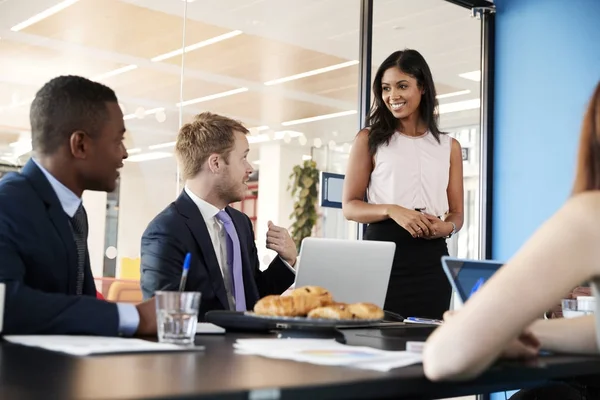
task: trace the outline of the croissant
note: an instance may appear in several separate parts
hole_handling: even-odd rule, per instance
[[[320,302],[320,306],[325,306],[329,305],[333,303],[333,298],[330,292],[322,287],[314,286],[304,286],[291,291],[290,296],[294,297],[305,296],[315,296],[319,298]]]
[[[353,319],[353,315],[348,309],[347,305],[342,303],[336,303],[336,304],[318,308],[314,309],[308,313],[308,318],[326,319],[341,320],[349,320]]]
[[[347,308],[349,312],[353,314],[355,319],[366,320],[378,320],[384,318],[384,312],[381,308],[374,304],[370,303],[352,303],[354,304],[349,304]]]
[[[319,296],[288,296],[270,295],[261,299],[255,304],[254,311],[257,315],[276,316],[287,316],[291,317],[307,315],[310,311],[321,306],[321,300]]]

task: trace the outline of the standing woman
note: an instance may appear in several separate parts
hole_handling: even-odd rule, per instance
[[[463,180],[461,147],[458,141],[439,131],[436,93],[431,72],[424,58],[415,49],[393,52],[379,67],[373,83],[374,102],[368,120],[368,126],[358,133],[351,151],[344,183],[343,200],[343,214],[348,219],[367,225],[365,240],[393,241],[397,245],[384,308],[402,315],[441,319],[450,304],[451,288],[441,266],[441,257],[448,254],[446,240],[460,230],[463,224]]]

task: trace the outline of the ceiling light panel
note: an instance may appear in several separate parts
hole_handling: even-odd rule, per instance
[[[265,82],[263,83],[267,86],[274,85],[303,78],[320,74],[332,71],[351,66],[359,64],[359,61],[354,60],[342,63],[333,65],[328,67],[321,68],[290,76],[277,79]]]
[[[240,88],[228,91],[206,96],[185,101],[176,104],[177,107],[182,107],[203,102],[212,100],[233,95],[241,93],[248,91],[248,88],[244,87],[245,88]]]
[[[151,61],[156,62],[165,60],[188,52],[220,42],[224,40],[232,38],[239,35],[243,33],[242,31],[238,30],[234,30],[234,31],[205,40],[170,52],[157,56],[152,58]]]
[[[481,80],[481,71],[477,70],[478,71],[475,71],[459,74],[459,77],[470,80],[478,82]]]
[[[355,110],[346,111],[335,113],[327,114],[306,118],[288,121],[282,122],[281,125],[286,126],[290,126],[304,123],[308,123],[316,121],[334,118],[346,116],[355,114],[358,112]]]
[[[139,154],[129,157],[124,161],[128,162],[141,162],[161,159],[168,158],[172,156],[172,153],[164,152],[152,152],[148,153],[145,153]]]
[[[78,2],[80,0],[65,0],[43,11],[12,27],[11,30],[16,32],[26,28],[61,11],[66,8]]]

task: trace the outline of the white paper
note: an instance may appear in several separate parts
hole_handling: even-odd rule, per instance
[[[406,349],[408,352],[417,353],[422,353],[424,349],[425,343],[426,342],[420,341],[407,341],[406,345]]]
[[[404,367],[421,363],[422,361],[422,356],[419,354],[407,352],[401,352],[404,353],[402,357],[392,357],[386,360],[380,360],[369,362],[364,362],[356,363],[350,366],[357,368],[374,370],[382,372],[386,372],[391,370],[391,369]]]
[[[324,339],[238,339],[234,345],[237,354],[250,354],[279,359],[285,359],[322,365],[337,366],[344,366],[381,371],[387,371],[391,369],[420,363],[422,359],[421,354],[404,351],[387,351],[366,347],[351,346],[340,344],[334,340]]]
[[[199,322],[198,321],[197,326],[196,334],[225,334],[226,330],[223,328],[211,323]]]
[[[101,354],[150,352],[180,351],[198,351],[203,349],[203,347],[195,346],[181,346],[173,344],[151,342],[145,340],[130,338],[110,337],[88,336],[66,335],[10,335],[3,338],[9,342],[26,346],[42,348],[47,350],[65,353],[78,356],[83,356]]]

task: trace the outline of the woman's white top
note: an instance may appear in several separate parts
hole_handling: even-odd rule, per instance
[[[382,144],[378,149],[374,158],[374,168],[371,174],[367,194],[368,202],[374,204],[394,204],[411,209],[422,209],[431,215],[442,216],[446,214],[449,208],[447,190],[449,179],[451,144],[452,138],[445,134],[440,135],[440,144],[431,133],[427,132],[421,136],[413,137],[397,132],[391,138],[388,145]]]

